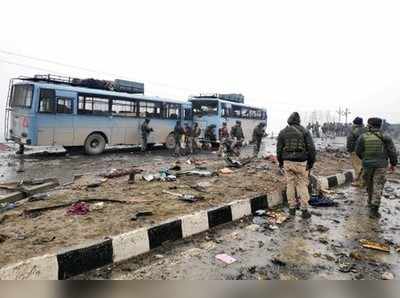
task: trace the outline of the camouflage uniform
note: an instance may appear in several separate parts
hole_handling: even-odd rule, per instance
[[[175,155],[179,156],[181,153],[181,149],[182,151],[185,135],[185,131],[183,127],[182,126],[180,121],[177,121],[177,123],[174,129],[175,143]]]
[[[287,197],[291,215],[294,215],[297,206],[296,197],[296,189],[300,200],[301,209],[303,210],[303,216],[306,218],[310,217],[308,210],[309,192],[308,193],[309,176],[309,171],[314,165],[316,157],[316,152],[314,143],[310,132],[300,125],[300,117],[298,113],[293,113],[288,120],[288,126],[279,133],[277,145],[277,157],[280,167],[283,168],[286,176],[287,184]]]
[[[254,153],[254,155],[258,155],[260,151],[262,142],[262,139],[266,136],[265,127],[266,126],[265,123],[259,123],[261,124],[257,125],[253,132],[253,142],[255,142]]]
[[[230,135],[231,135],[231,137],[234,141],[234,142],[232,146],[233,148],[237,148],[239,152],[243,144],[244,139],[245,139],[242,127],[240,122],[237,122],[235,126],[232,127]]]
[[[362,160],[364,171],[364,180],[366,184],[368,193],[368,202],[373,212],[377,213],[379,209],[383,190],[386,179],[387,168],[389,164],[388,159],[390,162],[391,166],[395,167],[397,164],[397,153],[392,138],[386,135],[383,135],[379,128],[380,126],[381,120],[377,118],[373,118],[368,121],[371,123],[368,128],[368,132],[359,137],[355,149],[358,156]]]
[[[146,119],[142,125],[141,127],[142,143],[142,149],[141,147],[142,152],[145,152],[147,148],[148,144],[148,138],[150,134],[153,130],[153,129],[149,127],[150,120]]]
[[[355,182],[354,184],[358,186],[362,186],[362,174],[363,172],[362,161],[357,155],[355,151],[355,149],[356,143],[359,137],[366,132],[367,132],[367,130],[362,123],[362,119],[361,118],[357,118],[353,121],[358,124],[353,124],[353,126],[347,138],[347,150],[351,155],[352,165],[354,169],[355,173]]]

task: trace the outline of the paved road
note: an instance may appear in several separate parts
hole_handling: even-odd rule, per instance
[[[384,217],[380,220],[370,219],[367,214],[365,196],[360,190],[351,187],[337,190],[336,196],[339,207],[312,209],[314,214],[311,220],[305,221],[299,218],[282,224],[277,230],[271,230],[263,221],[263,217],[251,218],[215,229],[193,238],[175,243],[170,243],[148,255],[111,267],[103,268],[77,278],[80,279],[115,279],[119,280],[148,279],[230,280],[243,279],[345,279],[381,279],[384,273],[389,272],[400,280],[400,253],[394,250],[389,254],[371,250],[360,247],[359,240],[365,239],[388,243],[393,247],[400,244],[400,199],[384,200],[382,211]],[[214,257],[224,252],[238,260],[229,266]],[[392,185],[395,189],[399,189],[400,185]]]

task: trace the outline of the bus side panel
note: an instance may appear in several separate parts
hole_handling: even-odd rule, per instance
[[[136,122],[135,118],[113,116],[112,121],[112,131],[111,136],[110,145],[118,145],[125,144],[126,138],[126,133],[129,128],[129,126],[135,126]]]
[[[86,140],[89,135],[95,132],[99,132],[104,134],[109,142],[111,139],[111,133],[112,121],[111,117],[107,116],[78,115],[74,118],[74,146],[83,146]]]
[[[170,133],[174,131],[174,128],[176,124],[177,120],[167,119],[151,119],[150,126],[155,131],[150,134],[149,143],[159,144],[163,144],[166,143],[167,138]]]
[[[71,146],[74,144],[74,124],[73,126],[74,121],[75,113],[77,98],[77,92],[72,92],[56,90],[56,97],[62,97],[69,98],[73,100],[73,109],[74,113],[69,114],[59,113],[56,114],[56,122],[54,128],[54,145]]]
[[[125,141],[124,143],[128,145],[136,145],[141,144],[141,132],[140,134],[141,121],[144,121],[144,119],[135,118],[127,117],[128,118],[123,118],[124,124],[124,129]]]

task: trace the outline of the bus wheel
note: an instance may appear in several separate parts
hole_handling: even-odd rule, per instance
[[[85,153],[89,155],[94,155],[101,154],[104,150],[106,145],[106,141],[104,137],[100,134],[98,133],[94,133],[90,135],[89,135],[85,142]]]
[[[175,144],[176,144],[175,140],[175,136],[172,132],[171,134],[169,134],[166,140],[166,141],[165,145],[168,150],[172,150],[175,149]]]

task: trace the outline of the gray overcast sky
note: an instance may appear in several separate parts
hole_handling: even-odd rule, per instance
[[[364,116],[378,115],[392,122],[400,122],[399,100],[400,96],[400,1],[341,0],[331,1],[265,1],[202,0],[134,1],[63,1],[18,1],[1,0],[0,5],[0,49],[97,70],[99,74],[9,55],[0,51],[0,96],[3,111],[9,77],[46,72],[6,63],[4,61],[27,65],[64,74],[110,78],[106,73],[114,73],[127,78],[145,82],[148,94],[185,99],[188,95],[200,92],[240,92],[246,95],[247,103],[268,107],[270,119],[270,129],[276,131],[283,126],[289,113],[294,110],[304,111],[316,109],[336,111],[339,106],[348,107],[352,112],[351,118],[357,114]]]

